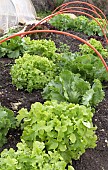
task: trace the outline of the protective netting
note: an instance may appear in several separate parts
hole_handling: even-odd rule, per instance
[[[9,28],[13,26],[18,25],[18,23],[26,23],[30,21],[35,20],[36,14],[35,8],[34,8],[32,3],[31,0],[0,0],[0,33],[2,33],[6,32]]]

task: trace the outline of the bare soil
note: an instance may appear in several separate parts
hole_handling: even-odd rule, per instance
[[[97,106],[96,111],[93,118],[94,125],[96,125],[97,129],[96,133],[98,137],[97,143],[97,147],[94,149],[87,149],[85,153],[81,156],[80,160],[75,161],[74,159],[73,161],[73,165],[75,169],[76,170],[108,170],[108,82],[104,82],[103,84],[105,93],[105,97],[103,101]],[[13,110],[15,114],[16,115],[19,109],[23,107],[28,109],[29,110],[32,103],[39,101],[39,102],[43,103],[44,101],[42,98],[41,94],[41,90],[35,90],[31,93],[26,92],[22,90],[18,90],[13,86],[11,82],[10,69],[13,64],[14,64],[14,60],[4,57],[6,58],[0,58],[0,102],[2,106],[5,106]],[[50,39],[54,40],[58,48],[60,41],[69,45],[72,52],[78,51],[78,45],[81,43],[75,39],[61,35],[50,34],[46,34],[46,36],[47,40],[50,36]],[[0,149],[0,153],[4,148],[8,148],[12,147],[16,150],[16,144],[20,141],[20,137],[22,133],[20,129],[10,129],[8,134],[7,137],[7,143],[1,148]],[[79,36],[85,39],[91,38],[81,33],[75,33],[71,30],[70,32]],[[104,39],[101,37],[95,36],[96,39],[100,39],[103,44],[104,46],[105,44]]]

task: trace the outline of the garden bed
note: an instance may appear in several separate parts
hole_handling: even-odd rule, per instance
[[[103,101],[97,106],[96,111],[93,118],[94,125],[96,125],[97,129],[96,133],[98,137],[97,142],[97,147],[94,149],[87,149],[85,153],[81,156],[80,160],[75,161],[74,159],[73,161],[73,165],[75,169],[76,170],[107,170],[108,168],[108,116],[108,83],[103,83],[103,85],[105,93],[105,97]],[[6,58],[0,58],[0,99],[1,105],[6,107],[14,111],[15,115],[17,115],[18,110],[22,108],[23,107],[28,109],[29,110],[32,103],[39,102],[44,103],[44,101],[41,94],[41,90],[33,90],[32,94],[27,92],[27,91],[20,90],[16,90],[16,87],[12,85],[12,82],[10,74],[10,69],[14,62],[14,61],[15,60],[4,57]],[[46,34],[46,38],[48,39],[52,39],[55,43],[58,48],[61,41],[62,42],[70,46],[70,51],[74,52],[79,50],[78,49],[78,45],[81,43],[77,40],[63,35],[50,34]],[[21,133],[22,133],[20,129],[14,129],[16,130],[11,129],[8,134],[7,137],[7,141],[8,141],[0,150],[1,151],[5,148],[9,148],[11,147],[15,149],[16,149],[16,145],[20,140]],[[69,32],[79,36],[86,40],[90,38],[90,37],[82,33],[79,33],[71,31]],[[100,39],[103,44],[104,46],[105,44],[104,39],[99,37],[99,36],[94,37],[98,39]]]

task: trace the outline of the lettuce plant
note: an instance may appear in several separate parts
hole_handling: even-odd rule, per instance
[[[25,47],[24,49],[26,53],[33,55],[38,55],[43,57],[47,57],[48,59],[54,61],[52,62],[57,62],[57,60],[59,60],[61,55],[57,53],[56,52],[57,49],[55,45],[54,41],[44,39],[40,40],[30,40],[29,36],[28,38],[27,36],[25,39],[24,37]]]
[[[91,19],[93,20],[89,20],[89,22],[87,24],[87,29],[84,29],[84,33],[88,35],[94,35],[103,36],[103,35],[102,31],[100,27],[95,20]],[[101,25],[103,28],[103,23],[104,21],[104,25],[106,22],[103,18],[103,22],[102,21],[101,19],[97,18],[95,18]]]
[[[6,56],[10,58],[11,58],[15,59],[20,57],[18,56],[23,56],[24,53],[27,53],[33,55],[37,55],[41,56],[46,57],[50,60],[52,60],[56,62],[58,60],[59,60],[61,55],[58,53],[56,53],[57,48],[56,47],[54,41],[44,39],[40,40],[31,40],[30,37],[20,38],[22,37],[17,36],[7,41],[2,43],[1,45],[0,43],[0,58]]]
[[[75,18],[74,19],[70,18],[70,16],[62,14],[60,14],[55,16],[48,22],[57,28],[58,29],[62,31],[64,30],[65,31],[70,29],[71,30],[77,31],[79,32],[83,32],[88,35],[90,36],[91,35],[97,35],[101,36],[103,35],[102,31],[100,27],[96,21],[92,19],[89,19],[88,17],[80,15],[81,16],[78,16]],[[94,18],[101,24],[102,28],[103,26],[103,21],[104,23],[106,23],[106,20],[105,22],[104,18],[102,23],[102,20],[98,18]]]
[[[101,60],[100,59],[90,47],[85,44],[81,45],[79,45],[80,52],[73,53],[69,53],[69,52],[62,55],[61,61],[59,62],[59,66],[60,70],[64,69],[69,70],[74,73],[79,73],[83,79],[89,81],[92,85],[92,83],[94,79],[98,79],[102,82],[104,81],[108,81],[108,73],[107,73],[105,68]],[[92,44],[103,57],[103,58],[107,59],[108,55],[108,53],[107,49],[104,49],[100,41],[98,41],[94,39],[90,39],[89,42],[90,43]]]
[[[49,23],[51,24],[58,29],[62,31],[64,30],[65,31],[69,29],[71,25],[72,21],[71,17],[68,15],[61,14],[57,15],[50,19]]]
[[[19,59],[16,59],[14,64],[11,69],[12,83],[16,85],[17,89],[24,89],[30,92],[32,92],[33,89],[42,89],[45,85],[46,84],[55,76],[55,72],[56,68],[54,63],[52,61],[48,60],[48,58],[35,55],[24,54],[24,56],[23,57],[19,57]]]
[[[108,58],[108,50],[103,47],[100,41],[98,41],[95,39],[91,38],[88,42],[95,48],[96,48],[97,51],[101,54],[103,58]],[[89,54],[94,54],[92,55],[96,56],[98,55],[94,52],[95,51],[91,49],[88,45],[84,44],[83,45],[81,44],[79,45],[80,53],[80,54],[84,55]]]
[[[94,79],[98,79],[102,82],[104,81],[108,81],[108,73],[106,71],[104,66],[103,65],[103,64],[99,58],[95,56],[90,54],[85,54],[87,55],[79,55],[75,58],[70,58],[70,60],[66,60],[65,64],[64,62],[62,63],[63,67],[60,69],[64,68],[63,69],[69,70],[74,73],[76,74],[79,73],[83,79],[89,81],[92,85],[92,83]]]
[[[19,55],[22,55],[24,51],[24,44],[25,44],[21,37],[17,36],[7,41],[2,43],[1,45],[0,43],[0,58],[6,56],[9,58],[14,58],[14,59],[19,57]]]
[[[71,26],[72,29],[74,29],[74,31],[84,32],[85,28],[88,29],[87,24],[88,26],[89,20],[90,19],[85,16],[79,15],[81,16],[79,16],[74,19],[72,19]]]
[[[98,104],[104,97],[104,91],[102,90],[102,86],[100,81],[97,79],[94,80],[94,84],[91,86],[89,82],[85,81],[81,78],[80,79],[80,75],[76,74],[73,73],[67,70],[63,71],[62,71],[59,76],[56,77],[54,81],[53,79],[50,83],[49,81],[48,85],[44,88],[43,93],[43,98],[49,100],[58,100],[59,102],[64,101],[72,103],[76,103],[82,104],[88,106],[94,106]]]
[[[5,108],[7,107],[2,107],[0,104],[0,146],[1,148],[3,144],[6,143],[6,136],[10,128],[14,128],[15,126],[15,120],[13,111],[10,111],[12,110]]]
[[[17,144],[17,151],[13,150],[12,148],[8,150],[6,149],[1,153],[0,162],[0,170],[20,170],[18,169],[25,170],[53,170],[51,169],[58,170],[65,170],[66,164],[66,163],[60,155],[60,154],[55,151],[53,152],[49,151],[48,153],[45,153],[45,146],[43,142],[34,141],[33,144],[32,149],[30,149],[27,145],[23,139],[22,142]],[[70,167],[69,165],[68,170],[74,170],[74,169],[71,165]]]
[[[22,139],[25,140],[29,147],[30,146],[31,146],[34,141],[40,141],[45,143],[45,148],[46,146],[47,151],[53,151],[55,150],[59,152],[64,159],[64,160],[68,162],[72,159],[79,159],[79,158],[85,151],[85,149],[90,148],[94,148],[96,145],[96,140],[97,138],[94,132],[97,128],[93,126],[92,120],[93,114],[90,109],[91,108],[86,108],[85,106],[77,104],[78,105],[72,104],[73,103],[68,104],[65,102],[58,103],[57,101],[47,101],[42,105],[41,103],[37,102],[33,104],[32,105],[30,110],[28,113],[27,109],[22,108],[19,112],[18,116],[17,117],[17,122],[18,126],[21,123],[21,126],[23,130]],[[23,123],[20,122],[22,122],[23,119]]]

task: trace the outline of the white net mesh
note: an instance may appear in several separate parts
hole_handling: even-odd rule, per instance
[[[30,0],[0,0],[0,33],[6,32],[9,28],[16,25],[20,22],[20,23],[24,23],[28,22],[32,20],[35,20],[36,14],[35,10]]]

